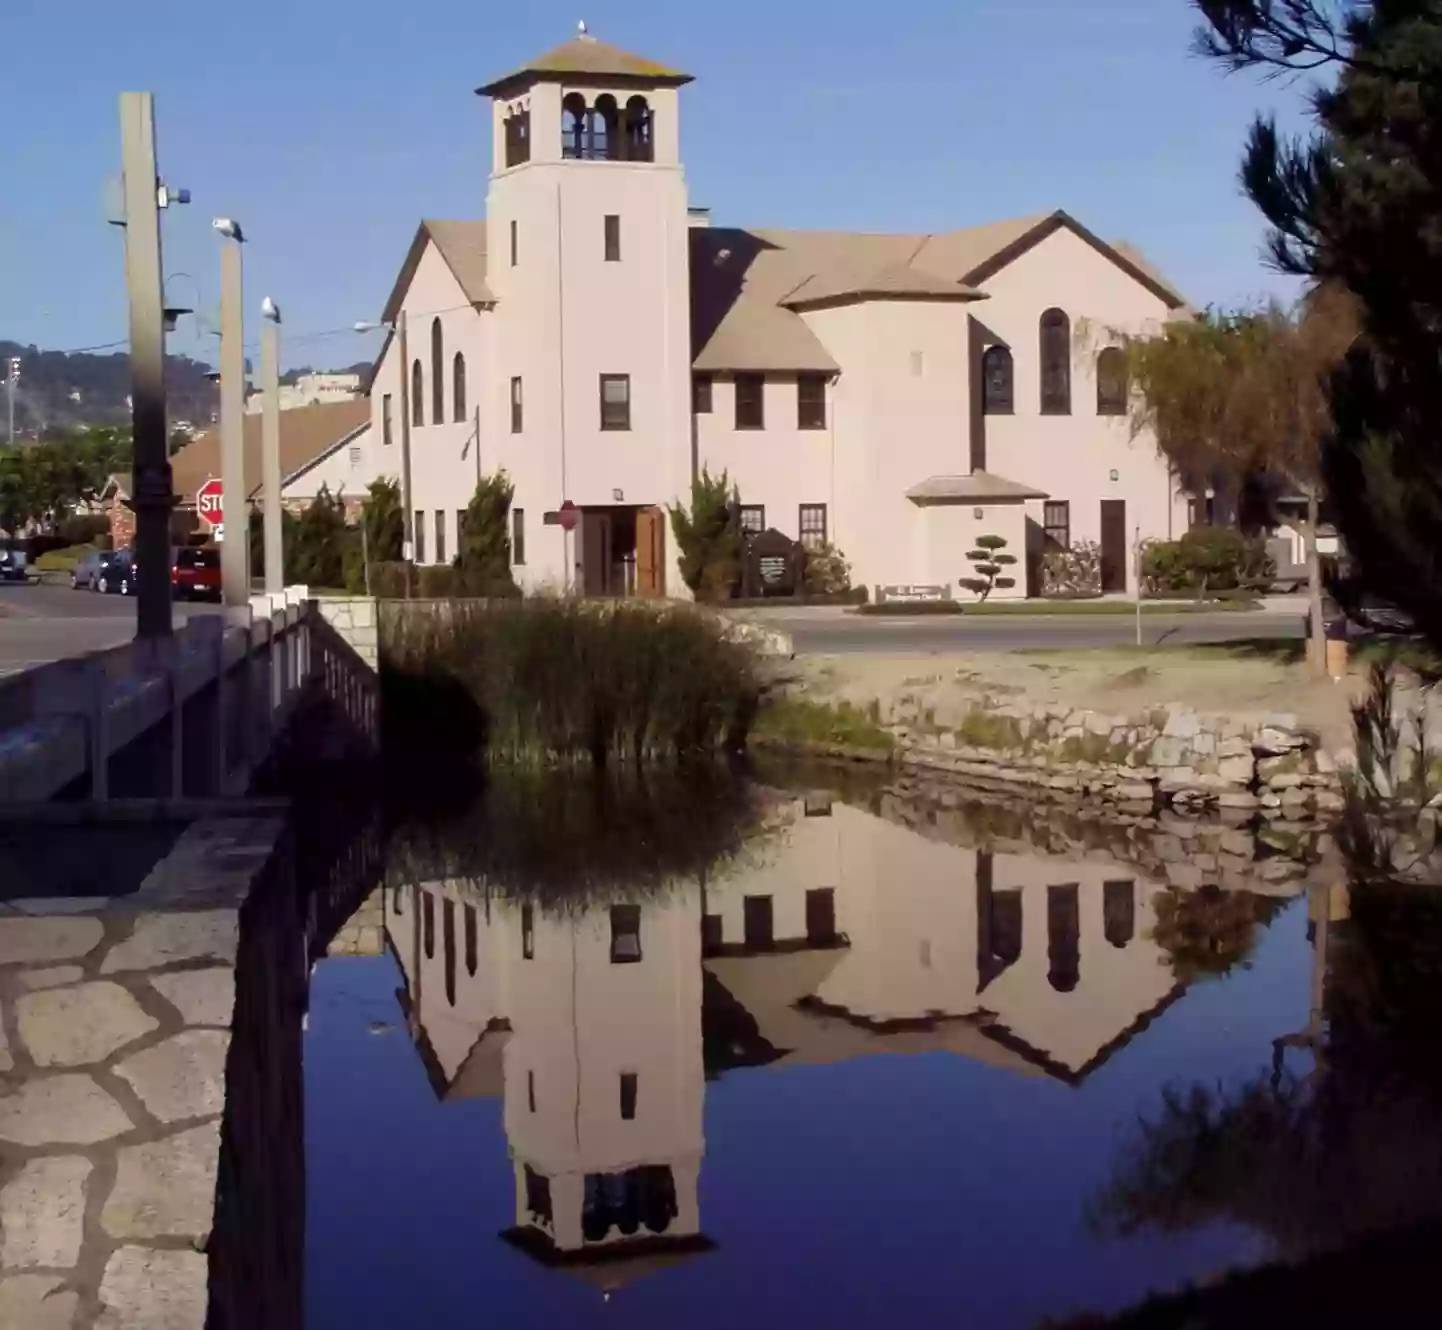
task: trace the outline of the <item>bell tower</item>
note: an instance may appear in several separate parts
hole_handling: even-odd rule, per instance
[[[531,548],[555,574],[547,579],[589,592],[657,594],[680,585],[664,549],[664,506],[689,492],[690,367],[688,210],[679,139],[680,90],[691,76],[597,40],[584,27],[573,40],[477,90],[491,101],[493,164],[487,200],[487,283],[496,298],[495,375],[510,393],[509,433],[497,451],[516,485],[515,506],[539,515],[569,501],[581,510],[581,527],[569,541],[557,527],[532,526]]]

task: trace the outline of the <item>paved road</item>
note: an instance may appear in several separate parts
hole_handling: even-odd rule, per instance
[[[0,675],[86,652],[120,645],[134,637],[135,601],[118,595],[103,596],[69,590],[68,585],[10,585],[0,586]],[[175,606],[175,621],[178,625],[195,613],[215,613],[219,606],[201,603]]]
[[[798,654],[842,654],[880,652],[899,654],[1116,647],[1136,644],[1135,618],[1128,616],[990,616],[931,618],[864,617],[832,609],[760,611],[751,616],[792,635]],[[1289,611],[1142,616],[1144,645],[1222,642],[1250,638],[1300,639],[1304,636],[1301,616]]]

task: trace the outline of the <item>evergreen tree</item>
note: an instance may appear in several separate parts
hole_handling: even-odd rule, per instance
[[[680,568],[684,582],[698,600],[717,600],[731,597],[740,579],[741,543],[736,505],[738,498],[726,472],[715,478],[705,469],[693,480],[691,511],[678,504],[670,509],[671,523],[680,553]]]
[[[512,573],[509,518],[514,486],[503,469],[479,481],[472,499],[465,512],[459,536],[459,550],[453,565],[457,568],[458,590],[463,595],[478,597],[508,597],[520,595]]]
[[[1241,173],[1244,188],[1271,224],[1270,256],[1277,268],[1353,294],[1360,308],[1360,333],[1331,382],[1331,427],[1323,443],[1320,469],[1361,585],[1408,610],[1433,645],[1442,647],[1442,436],[1436,426],[1442,415],[1442,0],[1194,0],[1206,23],[1198,34],[1199,49],[1233,69],[1320,71],[1331,80],[1310,95],[1317,129],[1309,140],[1288,140],[1270,118],[1259,118],[1251,129]]]
[[[318,588],[339,588],[345,585],[345,548],[348,536],[344,508],[340,499],[331,495],[327,487],[323,487],[295,524],[292,538],[286,551],[286,579],[288,583]]]
[[[391,479],[379,478],[368,487],[367,496],[362,505],[362,522],[369,561],[373,564],[399,561],[402,557],[404,538],[404,523],[399,482]]]

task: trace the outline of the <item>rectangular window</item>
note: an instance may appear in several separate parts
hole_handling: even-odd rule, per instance
[[[604,256],[606,262],[620,262],[621,256],[621,242],[620,219],[619,215],[606,215],[604,219]]]
[[[518,262],[518,223],[515,219],[510,221],[509,228],[510,262],[511,266],[516,266]]]
[[[447,561],[446,523],[446,512],[442,510],[436,510],[434,515],[435,521],[435,552],[436,562],[444,565]]]
[[[361,446],[351,446],[349,449],[349,463],[351,471],[357,471],[361,469],[363,455]]]
[[[640,907],[636,905],[615,905],[610,908],[611,932],[611,951],[610,956],[612,964],[624,964],[641,962],[642,956],[640,930]]]
[[[626,431],[631,429],[630,375],[602,374],[600,378],[600,426],[602,430]]]
[[[734,379],[735,399],[735,429],[759,430],[765,428],[764,409],[764,376],[759,374],[737,374]]]
[[[1069,501],[1058,501],[1044,503],[1044,532],[1047,549],[1064,550],[1070,549],[1070,532]]]
[[[765,508],[761,505],[742,505],[740,509],[740,523],[742,531],[748,534],[759,534],[765,530]]]
[[[418,509],[414,515],[414,538],[413,561],[418,564],[426,563],[425,513]]]
[[[825,504],[802,504],[799,509],[799,542],[808,550],[815,550],[827,541],[827,508]]]
[[[383,395],[382,402],[382,429],[383,445],[390,446],[393,442],[393,402],[392,395],[388,393]]]
[[[629,1121],[635,1120],[636,1116],[639,1077],[637,1073],[621,1073],[619,1078],[620,1098],[620,1111],[622,1120]]]
[[[516,376],[511,379],[510,401],[511,429],[512,434],[520,434],[523,430],[523,384],[521,376]]]
[[[693,414],[711,414],[713,410],[713,398],[714,376],[707,373],[695,373],[693,377]]]
[[[530,1113],[536,1113],[535,1075],[533,1070],[528,1070],[527,1075],[528,1107]]]
[[[798,395],[798,430],[824,430],[827,424],[826,403],[827,377],[820,374],[800,374],[797,381]]]
[[[516,566],[524,566],[526,562],[525,529],[524,509],[517,508],[512,510],[512,563]]]
[[[535,952],[534,937],[534,913],[532,904],[526,904],[522,906],[521,917],[523,959],[527,960],[534,959]]]

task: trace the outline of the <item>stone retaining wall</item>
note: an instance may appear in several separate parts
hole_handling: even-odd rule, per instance
[[[241,904],[266,867],[283,831],[281,815],[206,818],[190,825],[133,896],[0,901],[0,1326],[33,1330],[201,1330],[207,1315],[210,1273],[206,1250],[212,1227],[237,999],[236,960],[241,937]],[[262,1025],[245,1033],[264,1038]],[[282,1130],[272,1117],[265,1129]]]

